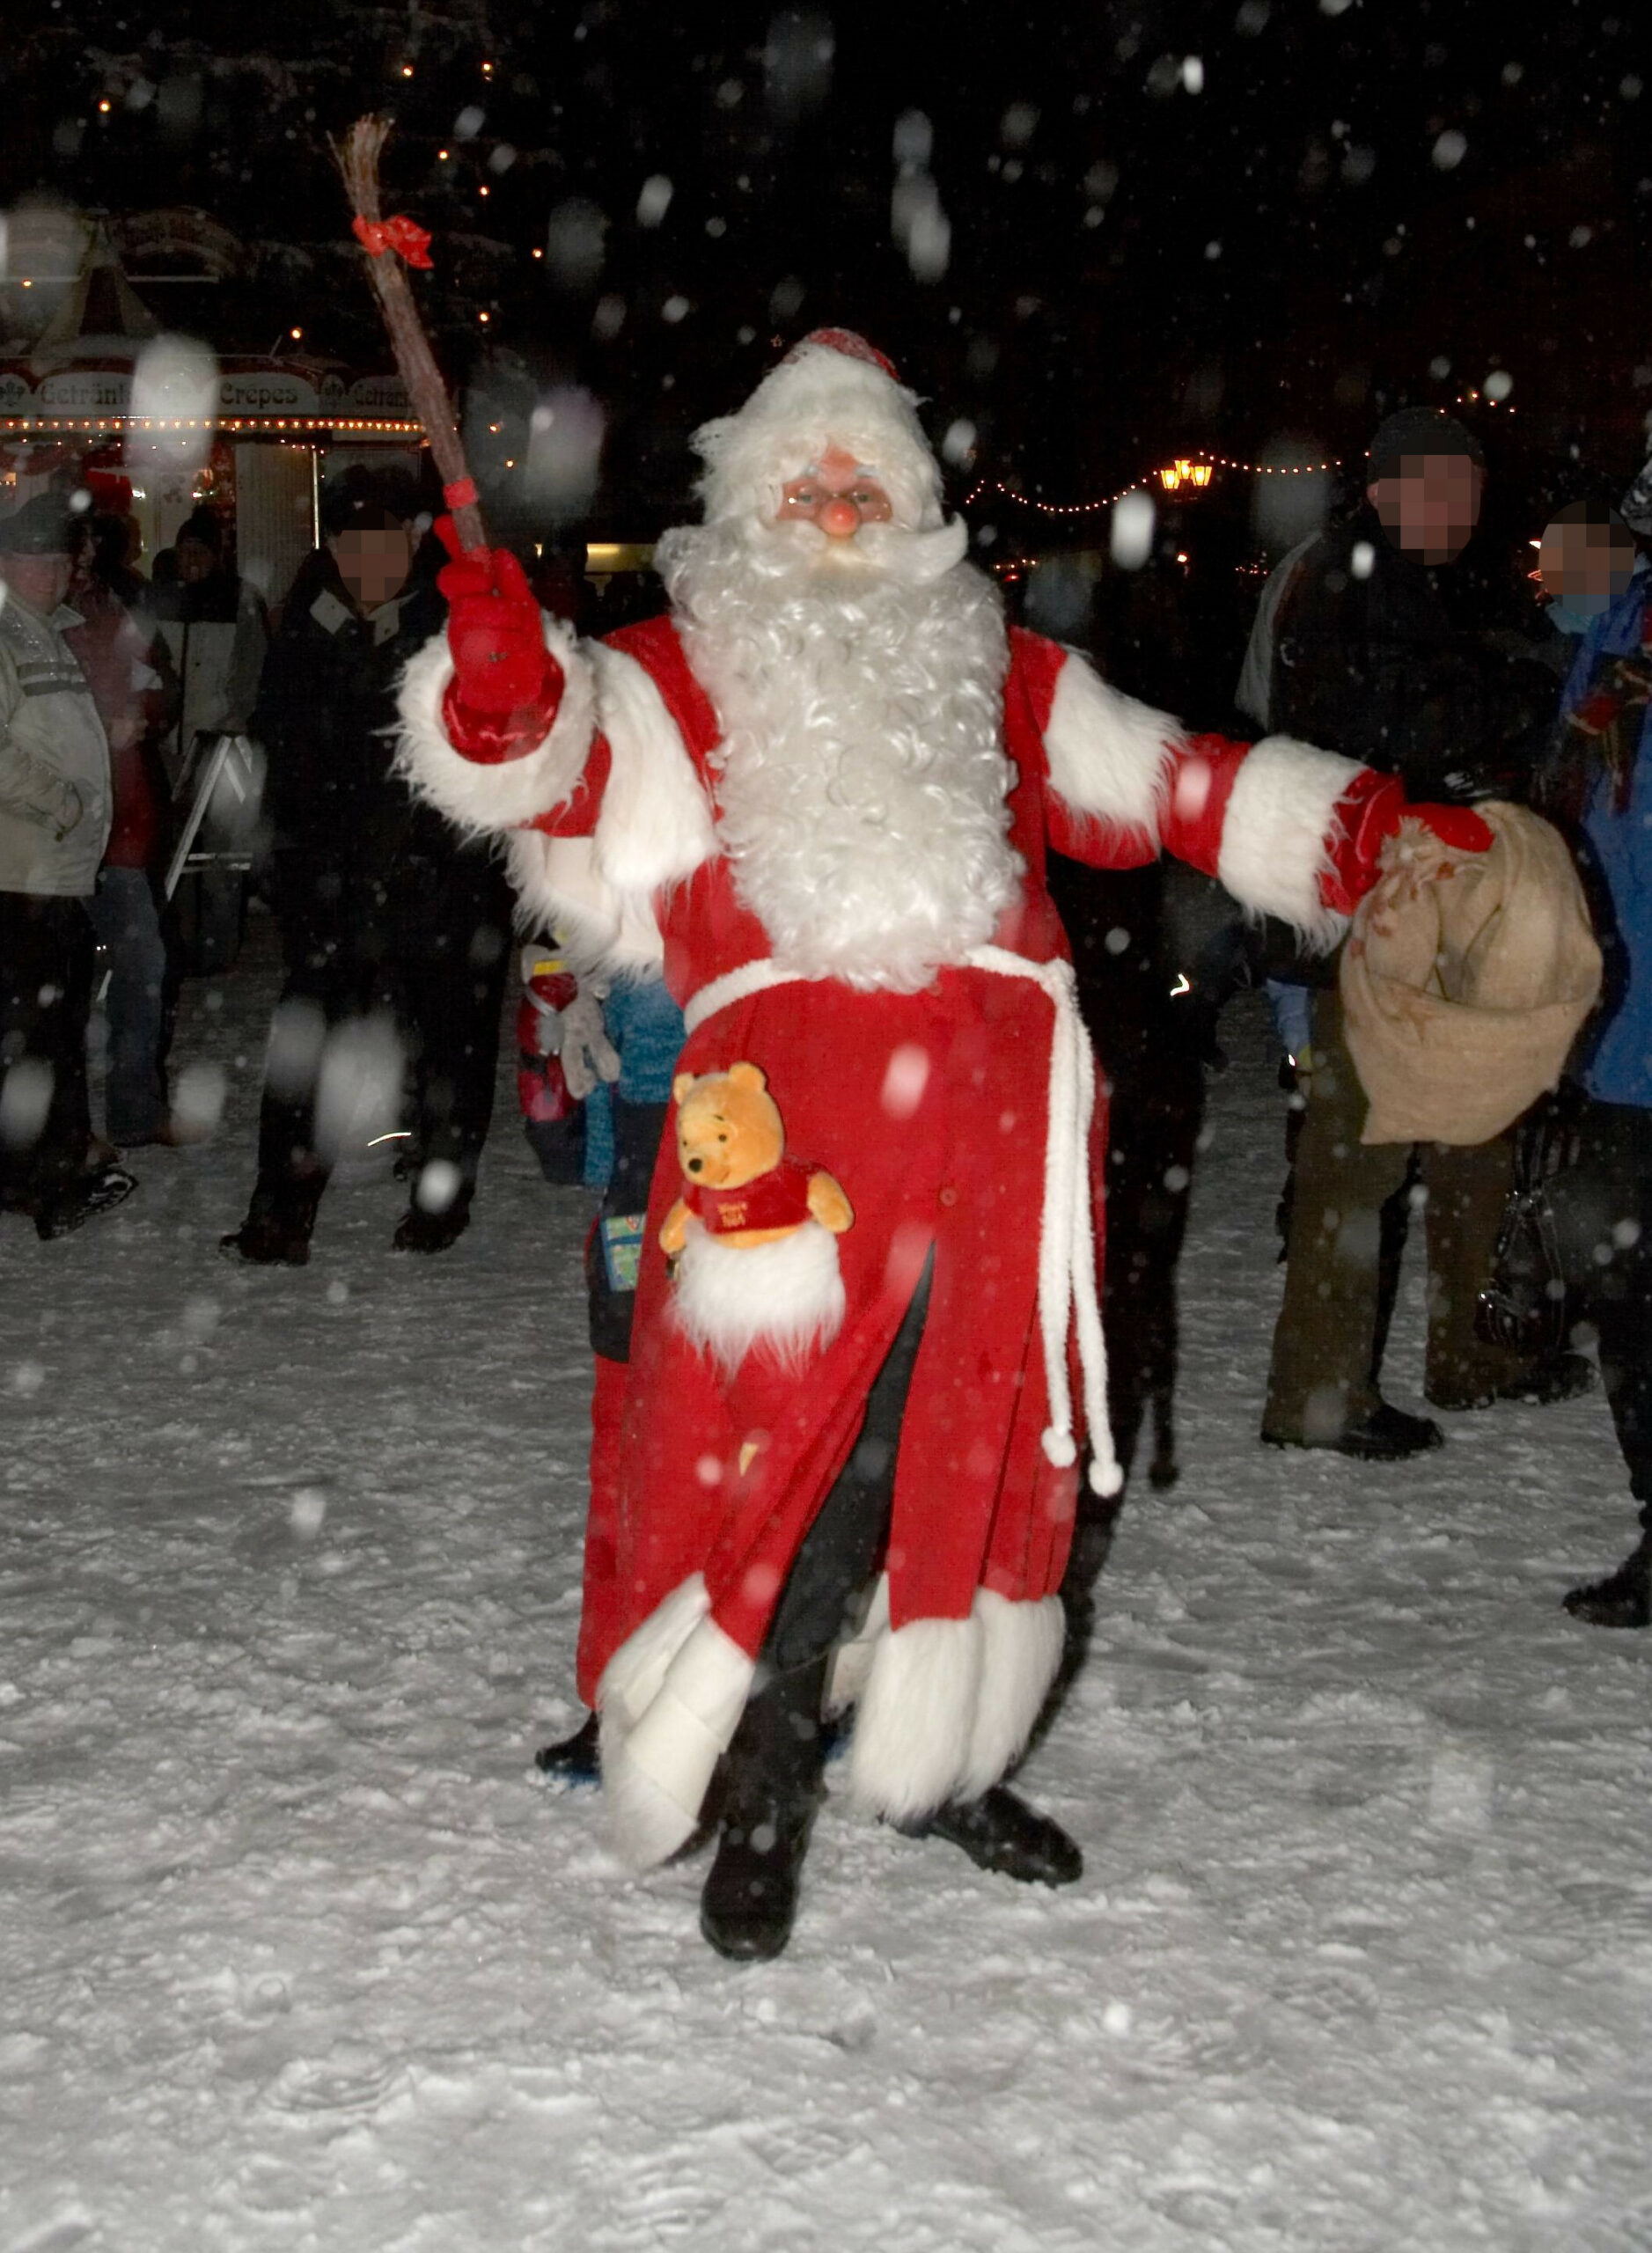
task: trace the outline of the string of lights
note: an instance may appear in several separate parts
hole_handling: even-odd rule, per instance
[[[0,417],[0,431],[20,434],[77,432],[113,434],[127,430],[211,429],[226,432],[288,430],[368,432],[421,437],[423,427],[416,421],[362,418],[252,416],[174,419],[121,415],[98,417]]]
[[[1199,490],[1208,486],[1216,469],[1251,474],[1283,477],[1329,473],[1343,466],[1336,460],[1290,464],[1254,462],[1204,452],[1144,473],[1108,495],[1079,503],[1054,503],[1039,500],[996,480],[981,478],[966,496],[963,505],[967,508],[989,491],[1040,514],[1054,517],[1073,517],[1092,514],[1112,507],[1132,491],[1152,488],[1155,482],[1171,492],[1187,483]]]

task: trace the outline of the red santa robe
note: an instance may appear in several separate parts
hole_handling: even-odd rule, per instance
[[[526,908],[614,967],[659,968],[691,1024],[680,1068],[699,1075],[747,1060],[762,1067],[793,1149],[843,1185],[855,1223],[836,1243],[842,1318],[804,1361],[757,1348],[730,1370],[677,1321],[658,1228],[683,1185],[669,1134],[654,1178],[620,1443],[598,1431],[581,1646],[581,1692],[601,1713],[605,1789],[620,1849],[638,1867],[665,1857],[692,1833],[706,1785],[742,1713],[767,1623],[799,1543],[855,1443],[867,1394],[931,1254],[931,1295],[901,1432],[885,1575],[865,1626],[838,1655],[833,1696],[856,1706],[848,1782],[861,1806],[899,1820],[985,1790],[1018,1757],[1054,1675],[1063,1642],[1058,1589],[1070,1545],[1078,1490],[1070,1367],[1051,1369],[1051,1274],[1070,1215],[1054,1213],[1052,1104],[1073,1106],[1066,939],[1045,883],[1051,848],[1104,869],[1136,866],[1167,850],[1219,878],[1241,902],[1329,940],[1340,921],[1323,903],[1342,837],[1336,808],[1362,768],[1281,738],[1251,746],[1199,737],[1107,687],[1083,658],[1030,633],[1010,632],[1002,719],[1011,842],[1025,868],[1019,895],[985,949],[945,965],[922,992],[862,991],[833,979],[776,982],[768,934],[742,903],[717,833],[718,717],[667,617],[591,646],[547,619],[545,637],[568,674],[562,705],[544,742],[508,764],[472,766],[451,747],[440,716],[452,664],[440,642],[413,661],[404,692],[404,763],[415,781],[461,824],[510,833],[510,867]],[[1117,1484],[1106,1432],[1091,1428],[1100,1487]],[[1068,1361],[1068,1301],[1057,1292],[1055,1360]]]

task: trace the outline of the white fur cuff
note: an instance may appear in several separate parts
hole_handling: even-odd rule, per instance
[[[1173,752],[1181,732],[1174,720],[1110,686],[1081,656],[1068,652],[1059,673],[1044,740],[1051,786],[1074,811],[1107,825],[1145,832],[1156,844]]]
[[[1355,761],[1283,737],[1268,737],[1253,745],[1238,768],[1225,814],[1216,874],[1226,889],[1246,908],[1281,918],[1295,926],[1309,943],[1324,950],[1334,944],[1347,928],[1347,918],[1325,906],[1320,897],[1320,877],[1333,872],[1331,848],[1336,805],[1362,768]]]

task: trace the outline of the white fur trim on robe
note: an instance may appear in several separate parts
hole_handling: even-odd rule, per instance
[[[1335,943],[1346,930],[1348,918],[1323,905],[1319,879],[1333,871],[1330,851],[1338,803],[1362,769],[1358,762],[1281,736],[1265,738],[1252,747],[1239,767],[1225,812],[1216,876],[1242,906],[1291,922],[1310,943],[1324,950]]]
[[[833,1697],[858,1686],[857,1709],[848,1758],[850,1796],[862,1809],[899,1822],[921,1819],[951,1799],[972,1800],[1001,1779],[1024,1750],[1059,1666],[1064,1640],[1064,1617],[1059,1597],[1016,1603],[979,1589],[969,1617],[960,1620],[921,1619],[877,1633],[870,1618],[870,1662],[833,1670]]]
[[[1156,847],[1176,746],[1183,733],[1175,720],[1120,692],[1103,680],[1083,657],[1069,650],[1058,675],[1044,740],[1051,786],[1073,811],[1105,824],[1145,832]]]
[[[609,745],[613,762],[594,836],[597,869],[605,881],[620,893],[646,894],[684,879],[712,855],[716,844],[712,809],[685,744],[656,684],[641,663],[623,652],[598,642],[589,650],[596,671],[598,723]]]
[[[641,1870],[664,1860],[692,1837],[716,1765],[731,1740],[751,1692],[755,1663],[711,1618],[703,1576],[696,1574],[680,1584],[612,1656],[598,1684],[601,1774],[608,1817],[616,1851],[628,1866]]]
[[[650,892],[619,892],[600,873],[591,837],[554,838],[530,828],[509,833],[505,866],[518,901],[517,919],[525,930],[556,930],[568,958],[577,971],[657,975],[664,960],[663,941]]]
[[[591,667],[570,628],[543,612],[541,620],[546,646],[564,670],[564,693],[554,723],[540,744],[519,758],[490,765],[468,760],[452,747],[442,723],[442,701],[454,670],[445,633],[435,635],[409,660],[402,677],[398,697],[401,722],[397,764],[413,788],[470,836],[509,830],[558,805],[569,796],[584,771],[596,723],[597,698]]]
[[[768,1244],[742,1248],[724,1243],[691,1219],[673,1281],[672,1305],[676,1318],[694,1345],[709,1350],[726,1371],[732,1372],[760,1343],[783,1363],[799,1369],[809,1354],[837,1336],[847,1306],[834,1236],[812,1217],[788,1236]]]
[[[685,878],[716,849],[713,811],[677,725],[647,670],[628,654],[598,643],[586,646],[595,681],[597,723],[609,746],[610,769],[593,836],[553,837],[536,830],[518,830],[509,839],[507,865],[524,925],[556,928],[576,965],[617,972],[657,974],[663,961],[663,943],[653,904],[657,891]]]

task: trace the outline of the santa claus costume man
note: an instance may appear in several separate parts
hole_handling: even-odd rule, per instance
[[[1061,1582],[1087,1435],[1090,1485],[1105,1494],[1120,1483],[1107,1431],[1087,1156],[1100,1126],[1064,936],[1045,884],[1049,849],[1116,869],[1170,851],[1218,877],[1242,903],[1332,942],[1404,806],[1393,781],[1292,741],[1201,738],[1108,687],[1079,656],[1005,625],[995,584],[971,565],[910,393],[863,340],[822,330],[769,373],[741,410],[700,430],[705,523],[669,532],[656,552],[670,612],[591,646],[537,609],[511,557],[483,553],[448,567],[449,630],[409,665],[401,698],[406,771],[464,829],[501,834],[525,912],[612,974],[660,971],[687,1017],[681,1082],[754,1064],[782,1119],[788,1156],[841,1184],[853,1222],[835,1234],[810,1221],[754,1244],[716,1242],[694,1218],[673,1273],[657,1237],[684,1185],[670,1134],[654,1175],[628,1373],[599,1372],[578,1677],[600,1717],[602,1780],[619,1851],[635,1868],[664,1860],[715,1813],[720,1838],[701,1903],[704,1935],[730,1957],[772,1956],[786,1945],[821,1780],[823,1713],[855,1708],[846,1776],[853,1803],[904,1830],[948,1838],[985,1868],[1056,1884],[1080,1875],[1077,1846],[1005,1785],[1049,1690],[1062,1649]],[[1487,841],[1475,817],[1426,810],[1466,848]]]

